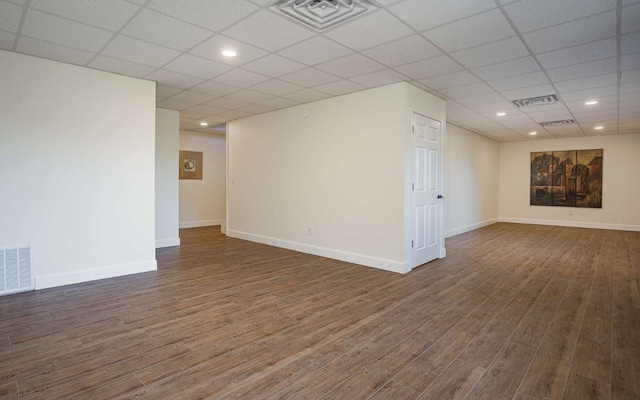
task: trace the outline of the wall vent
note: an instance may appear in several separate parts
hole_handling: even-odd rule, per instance
[[[542,96],[523,99],[513,100],[512,102],[519,108],[524,108],[536,106],[548,105],[558,103],[559,101],[558,97],[554,94],[552,95]]]
[[[322,31],[355,18],[379,8],[364,0],[283,0],[271,7],[271,9],[286,16],[304,24],[318,31]]]
[[[11,248],[4,248],[0,249],[0,295],[15,293],[34,289],[34,282],[31,267],[30,248],[26,246]]]
[[[543,127],[556,126],[562,126],[566,125],[573,124],[576,122],[574,119],[570,119],[566,120],[560,120],[554,121],[540,122],[539,125]]]

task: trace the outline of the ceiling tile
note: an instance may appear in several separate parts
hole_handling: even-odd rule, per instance
[[[185,51],[207,39],[213,34],[212,32],[158,13],[145,9],[132,20],[122,31],[125,35],[140,39],[178,50]]]
[[[307,69],[295,72],[284,76],[279,79],[296,84],[307,87],[320,85],[334,81],[340,79],[335,76],[325,72],[312,68],[307,68]]]
[[[417,30],[424,30],[458,20],[485,11],[496,8],[496,3],[492,0],[476,0],[472,1],[464,0],[448,0],[444,2],[436,0],[407,0],[389,7],[389,11],[398,16],[410,25]]]
[[[504,7],[506,12],[520,31],[524,33],[560,24],[581,18],[586,17],[616,8],[616,0],[611,0],[522,0]]]
[[[19,27],[22,16],[23,11],[23,7],[13,4],[2,2],[0,2],[0,26],[2,30],[11,32],[16,33]]]
[[[616,34],[616,12],[613,11],[605,13],[534,32],[524,35],[523,38],[535,53],[545,52],[581,44],[588,42],[615,36]]]
[[[367,74],[354,77],[350,79],[352,81],[364,86],[371,88],[385,85],[403,81],[407,78],[397,72],[390,69],[385,69],[383,70],[374,72]]]
[[[305,89],[300,91],[289,94],[283,97],[293,100],[305,103],[321,100],[330,97],[328,94],[324,93],[311,89]]]
[[[358,75],[366,74],[372,72],[383,69],[386,67],[360,54],[353,54],[348,56],[315,66],[319,69],[344,78],[349,78]]]
[[[385,11],[381,11],[373,12],[352,21],[348,24],[342,25],[325,33],[326,36],[340,42],[348,47],[357,50],[361,50],[379,45],[379,44],[395,40],[413,33],[408,27]]]
[[[413,62],[437,56],[442,54],[442,52],[422,37],[418,35],[414,35],[378,46],[362,52],[365,55],[387,66],[396,66]]]
[[[494,93],[494,90],[485,83],[483,82],[468,85],[452,87],[450,88],[440,90],[440,92],[449,97],[455,98],[466,97],[483,94],[490,93]]]
[[[635,34],[631,34],[622,36],[621,42],[622,46],[622,53],[625,54],[640,52],[640,32]]]
[[[191,108],[187,109],[192,112],[200,113],[208,115],[215,115],[223,113],[227,111],[225,110],[207,105],[204,105],[200,104],[202,105],[192,106]]]
[[[536,56],[545,69],[549,69],[601,59],[611,57],[617,56],[617,42],[615,38],[611,38],[594,42],[536,55]]]
[[[305,65],[271,53],[270,55],[245,65],[242,67],[245,69],[265,75],[273,77],[277,77],[289,73],[305,68]]]
[[[267,81],[263,82],[251,87],[251,89],[257,91],[275,96],[280,96],[304,89],[302,88],[304,87],[276,79],[272,79]]]
[[[503,102],[505,98],[496,93],[492,93],[488,94],[484,94],[476,96],[472,96],[458,99],[457,101],[462,104],[466,106],[471,106],[483,104],[489,104]]]
[[[640,30],[640,4],[630,6],[622,8],[622,25],[621,29],[623,34]]]
[[[283,50],[277,53],[289,58],[303,63],[307,65],[313,65],[331,60],[351,53],[353,51],[333,41],[321,36],[317,36],[310,39],[294,45]]]
[[[220,115],[220,116],[225,118],[225,121],[231,121],[249,116],[252,114],[235,110],[233,111],[228,111],[221,114]]]
[[[534,72],[515,76],[511,77],[492,80],[488,82],[492,87],[499,91],[534,86],[544,84],[548,84],[549,80],[543,72]]]
[[[22,53],[59,61],[75,64],[84,65],[91,60],[94,54],[86,51],[74,49],[63,46],[21,36],[18,41],[16,51]]]
[[[570,92],[562,93],[561,94],[562,99],[566,101],[580,100],[585,101],[591,99],[603,97],[617,94],[617,85],[616,85],[602,87],[580,90]]]
[[[268,80],[269,78],[263,75],[257,74],[252,72],[239,69],[235,69],[228,72],[213,79],[215,81],[223,84],[230,85],[242,88],[246,88]]]
[[[308,38],[314,36],[313,32],[295,23],[267,11],[263,10],[243,20],[224,31],[224,35],[255,46],[272,51],[276,51]]]
[[[280,97],[277,97],[270,99],[260,103],[259,104],[274,108],[275,109],[280,109],[290,107],[295,105],[300,104],[300,102]]]
[[[640,69],[632,69],[634,70],[629,70],[621,72],[621,83],[626,83],[630,82],[639,81],[640,79]]]
[[[242,43],[230,38],[221,35],[217,35],[188,51],[191,53],[198,56],[222,63],[235,66],[243,65],[254,60],[262,57],[268,54],[267,51]],[[223,56],[221,52],[226,49],[232,49],[237,52],[237,56],[232,58]]]
[[[162,68],[170,71],[205,79],[209,79],[230,70],[233,67],[188,54],[184,54]]]
[[[160,101],[157,105],[158,107],[163,108],[180,111],[184,110],[193,106],[193,104],[180,101],[171,99],[167,99]]]
[[[191,88],[190,90],[195,91],[217,97],[223,96],[240,90],[240,88],[227,85],[216,82],[210,81],[205,82]]]
[[[570,66],[546,70],[552,82],[557,82],[587,77],[609,73],[617,72],[617,58],[615,57],[583,63]]]
[[[504,39],[516,35],[516,33],[503,15],[501,11],[496,9],[461,20],[424,32],[423,35],[432,42],[449,53]],[[482,35],[477,33],[482,31]]]
[[[461,86],[479,82],[481,80],[469,72],[465,71],[461,71],[453,74],[441,75],[436,77],[423,80],[421,82],[427,86],[433,89],[438,90],[453,87]]]
[[[556,87],[561,93],[579,90],[613,85],[617,84],[617,73],[610,73],[608,74],[599,75],[591,77],[578,79],[559,82],[555,84]]]
[[[481,78],[487,80],[491,80],[509,77],[537,71],[541,71],[538,65],[532,57],[527,56],[504,62],[481,67],[473,68],[472,72]]]
[[[621,66],[620,70],[625,71],[634,69],[638,68],[638,65],[640,65],[640,53],[633,53],[629,54],[626,54],[622,56],[621,61]]]
[[[269,99],[273,97],[272,95],[266,94],[252,90],[245,89],[240,91],[239,91],[226,96],[226,98],[233,100],[240,101],[248,103],[258,103]]]
[[[13,34],[8,32],[0,31],[0,49],[13,50],[13,47],[15,43],[16,35]]]
[[[199,84],[204,81],[201,79],[192,77],[164,70],[159,70],[150,74],[145,77],[146,79],[153,80],[161,84],[165,85],[179,88],[186,89]]]
[[[341,80],[314,87],[314,89],[324,92],[333,96],[337,96],[354,92],[366,89],[366,87],[347,80]]]
[[[140,78],[145,76],[154,71],[156,67],[152,67],[121,60],[106,56],[99,55],[88,64],[89,67],[97,69]]]
[[[620,85],[620,93],[627,93],[636,92],[640,91],[640,82],[636,81],[637,82],[624,83]]]
[[[475,47],[470,49],[457,52],[451,54],[452,57],[457,60],[468,68],[477,67],[490,64],[494,64],[529,55],[529,52],[522,43],[519,38],[516,37]]]
[[[160,67],[181,54],[174,50],[122,36],[118,36],[109,43],[102,53],[106,55],[140,64]]]
[[[407,75],[413,79],[420,80],[432,77],[462,70],[463,68],[451,58],[445,55],[397,67],[395,69],[403,74]]]
[[[229,110],[236,110],[243,107],[250,105],[250,103],[245,102],[231,99],[226,97],[224,98],[220,98],[207,103],[207,105],[218,108]]]
[[[27,13],[22,30],[22,34],[32,38],[51,42],[66,46],[88,51],[96,52],[103,48],[113,36],[111,32],[70,21],[54,16],[30,9]]]
[[[523,99],[533,97],[544,96],[552,94],[555,94],[555,89],[549,84],[544,84],[525,88],[521,88],[503,91],[501,93],[509,100]]]
[[[194,104],[200,104],[208,102],[214,99],[214,97],[209,95],[204,94],[187,90],[175,95],[171,97],[172,99]]]
[[[182,91],[183,89],[157,84],[156,87],[156,94],[161,97],[169,97],[174,95]]]
[[[139,9],[139,7],[123,0],[97,1],[73,0],[32,0],[30,6],[34,8],[50,12],[78,22],[114,31],[121,29],[124,25]]]
[[[238,111],[247,112],[253,114],[259,114],[269,112],[274,110],[274,108],[263,105],[255,104],[253,104],[239,109]]]
[[[259,8],[244,0],[182,0],[178,1],[172,0],[155,0],[150,3],[149,7],[155,10],[209,30],[216,31],[220,31],[230,26],[249,15]]]

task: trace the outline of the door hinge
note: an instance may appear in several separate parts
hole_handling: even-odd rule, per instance
[[[412,133],[415,133],[415,125],[412,125]]]
[[[415,191],[415,183],[412,183],[412,191]]]
[[[412,249],[414,246],[414,242],[412,239],[411,244]]]

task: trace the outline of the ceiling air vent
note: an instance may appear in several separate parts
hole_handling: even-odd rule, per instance
[[[274,10],[308,26],[318,31],[322,31],[355,18],[378,8],[364,0],[284,0],[271,7]]]
[[[552,95],[542,96],[523,99],[513,100],[512,102],[519,108],[547,105],[558,103],[559,101],[558,97],[554,94]]]
[[[562,120],[552,121],[542,122],[538,124],[543,127],[556,126],[562,126],[566,125],[573,124],[576,122],[574,119],[570,119],[566,120]]]

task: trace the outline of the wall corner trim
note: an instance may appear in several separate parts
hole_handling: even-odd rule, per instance
[[[317,246],[249,233],[227,229],[227,236],[296,251],[314,255],[338,260],[402,274],[409,272],[411,270],[407,262],[391,260],[339,250]]]
[[[548,225],[583,228],[602,229],[611,230],[634,231],[640,232],[640,225],[611,224],[609,223],[587,222],[578,221],[558,220],[530,219],[521,218],[499,217],[500,222],[525,224]]]
[[[179,227],[182,228],[193,228],[198,227],[215,226],[219,225],[221,226],[225,224],[225,219],[217,219],[215,220],[192,221],[182,222],[180,222]]]
[[[136,263],[115,265],[65,273],[47,275],[35,276],[35,289],[37,290],[91,281],[121,276],[134,274],[153,271],[157,271],[157,261],[153,259]]]
[[[445,232],[445,238],[447,238],[471,231],[490,225],[494,224],[499,222],[499,218],[491,218],[493,219],[488,219],[477,223],[454,229]]]
[[[177,237],[176,238],[156,239],[156,248],[162,248],[175,246],[179,246],[180,244],[180,239],[181,238]]]

